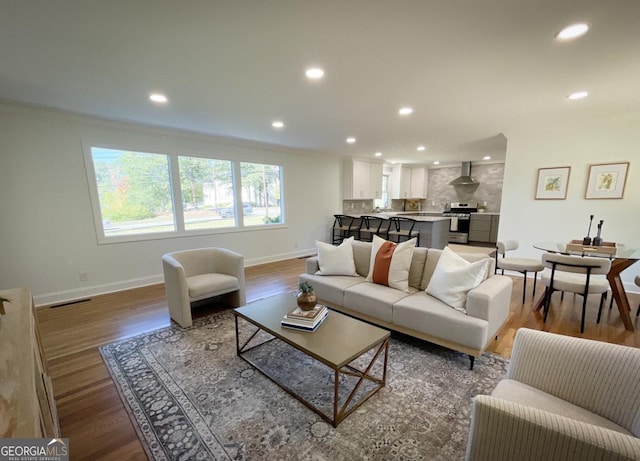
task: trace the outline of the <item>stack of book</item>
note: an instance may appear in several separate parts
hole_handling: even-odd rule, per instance
[[[315,331],[327,316],[328,310],[325,305],[317,304],[315,308],[308,311],[304,311],[298,307],[284,316],[281,322],[282,327],[296,329],[306,331]]]

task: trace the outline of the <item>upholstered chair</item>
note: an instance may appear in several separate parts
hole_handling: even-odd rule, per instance
[[[491,395],[478,395],[473,399],[471,423],[466,456],[466,461],[555,461],[640,460],[640,349],[522,328],[517,331],[510,361],[505,378],[499,382]]]
[[[574,256],[551,253],[545,253],[542,258],[542,263],[548,270],[543,273],[541,279],[546,288],[544,307],[544,322],[546,322],[549,309],[551,296],[554,291],[569,292],[583,296],[581,326],[581,333],[584,333],[587,298],[590,294],[601,294],[597,323],[599,323],[605,298],[610,285],[605,276],[609,271],[611,264],[610,259],[599,257],[586,257]]]
[[[169,253],[162,256],[166,295],[171,318],[183,327],[192,326],[191,303],[197,301],[218,296],[225,295],[223,301],[233,307],[238,307],[246,304],[244,265],[243,256],[228,249],[220,248],[202,248]]]
[[[535,296],[537,277],[537,273],[545,269],[540,260],[530,258],[506,257],[506,252],[517,249],[519,245],[517,241],[513,240],[497,241],[496,262],[496,272],[499,268],[504,276],[504,270],[519,272],[523,274],[523,287],[522,304],[524,304],[526,296],[527,273],[533,273],[533,290],[532,297]]]

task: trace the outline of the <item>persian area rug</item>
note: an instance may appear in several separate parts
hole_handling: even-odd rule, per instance
[[[226,310],[195,321],[192,327],[184,329],[176,325],[104,346],[100,350],[149,457],[154,460],[272,460],[281,459],[310,460],[460,460],[464,458],[469,427],[472,396],[490,393],[506,370],[507,360],[494,354],[485,354],[477,360],[473,371],[466,355],[405,336],[391,336],[386,385],[335,428],[236,355],[235,325],[232,310]],[[253,350],[252,359],[272,367],[270,371],[303,393],[316,404],[333,405],[333,370],[277,340]],[[256,329],[240,319],[240,335],[247,337]]]

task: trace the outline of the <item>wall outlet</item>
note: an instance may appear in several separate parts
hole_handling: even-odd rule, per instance
[[[79,275],[79,280],[82,281],[88,281],[88,272],[80,272]]]

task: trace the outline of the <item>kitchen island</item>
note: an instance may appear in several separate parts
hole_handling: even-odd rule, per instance
[[[420,234],[420,247],[443,249],[448,245],[450,218],[439,216],[421,216],[416,213],[406,212],[382,212],[368,214],[366,215],[380,217],[387,221],[390,216],[401,216],[410,218],[415,220],[416,224],[413,230],[418,230]],[[381,231],[388,229],[388,222],[383,222]],[[362,214],[351,214],[348,216],[359,218]]]

